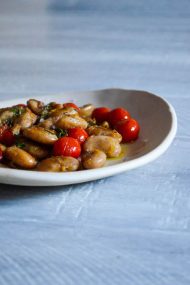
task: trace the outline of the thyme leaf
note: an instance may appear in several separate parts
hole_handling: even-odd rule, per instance
[[[25,144],[21,142],[17,142],[16,145],[17,147],[22,149],[23,148],[25,147]]]
[[[49,112],[52,108],[53,102],[48,103],[50,104],[45,105],[41,114],[40,120],[41,119],[46,119],[48,116]]]
[[[21,115],[22,114],[24,109],[20,106],[16,106],[12,108],[12,113],[13,111],[14,116],[16,116],[16,117]]]
[[[68,134],[67,130],[59,128],[56,129],[56,130],[58,138],[60,138],[68,135]]]

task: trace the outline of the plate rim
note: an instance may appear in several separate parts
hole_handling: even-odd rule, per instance
[[[44,97],[49,98],[53,96],[60,96],[64,94],[84,93],[93,92],[120,91],[137,92],[141,92],[148,93],[149,95],[157,97],[163,101],[168,106],[168,110],[171,114],[171,127],[167,135],[164,139],[156,148],[145,154],[137,158],[135,158],[129,161],[119,162],[118,164],[105,166],[105,167],[97,169],[85,170],[80,170],[76,172],[69,172],[61,173],[32,171],[28,170],[13,169],[5,167],[0,167],[0,183],[9,184],[30,186],[25,183],[21,183],[29,178],[29,181],[33,180],[33,186],[42,186],[65,185],[86,182],[103,178],[114,175],[119,173],[137,168],[147,164],[162,155],[168,148],[171,144],[176,134],[177,130],[177,116],[174,107],[167,100],[162,97],[144,90],[129,89],[115,88],[108,88],[104,89],[82,91],[66,91],[59,94],[45,95],[35,96],[35,98]],[[29,97],[25,96],[26,97],[7,100],[0,101],[2,103],[20,100],[24,100]],[[16,182],[12,181],[8,182],[1,182],[2,177],[7,180],[10,178],[10,180],[20,180],[20,182]]]

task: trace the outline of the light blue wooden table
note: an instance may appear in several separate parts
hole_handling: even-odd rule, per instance
[[[119,87],[133,89],[144,89],[163,96],[172,103],[177,112],[179,127],[175,141],[166,154],[154,162],[141,168],[106,179],[74,186],[45,188],[12,186],[0,184],[0,285],[74,285],[79,284],[100,285],[190,285],[190,110],[190,0],[158,1],[149,0],[135,1],[99,1],[37,1],[1,0],[0,5],[0,99],[58,93],[68,90],[79,90],[98,89],[108,87]]]

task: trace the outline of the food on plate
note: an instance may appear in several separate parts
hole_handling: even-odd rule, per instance
[[[84,129],[80,127],[77,128],[77,127],[73,128],[72,128],[68,130],[68,136],[73,138],[77,139],[80,144],[84,143],[86,139],[87,139],[89,135],[88,134],[85,130],[86,129]]]
[[[98,107],[100,108],[95,108],[93,112],[92,113],[92,118],[94,118],[98,124],[104,122],[104,121],[108,121],[108,116],[110,112],[110,108],[104,107]]]
[[[109,112],[108,117],[108,121],[111,126],[111,127],[115,128],[116,124],[120,121],[124,120],[128,120],[130,119],[130,115],[128,111],[123,108],[116,108]]]
[[[114,158],[119,156],[121,152],[121,148],[120,144],[117,139],[113,138],[109,136],[100,135],[94,136],[96,135],[91,135],[85,142],[83,148],[84,151],[87,152],[92,152],[96,150],[97,149],[102,151],[110,158]]]
[[[74,171],[78,169],[79,167],[79,160],[75,159],[74,157],[66,156],[52,156],[38,163],[36,170],[40,171],[57,172]]]
[[[72,157],[77,158],[80,156],[81,152],[81,148],[80,144],[77,139],[70,137],[66,136],[59,139],[54,143],[53,150],[53,155],[56,156],[68,156]]]
[[[25,169],[30,169],[34,168],[37,164],[37,162],[35,158],[27,152],[24,150],[20,148],[15,145],[14,145],[10,147],[7,147],[4,153],[5,156],[14,168],[15,165],[15,168],[18,167]]]
[[[98,149],[93,150],[95,151],[88,152],[84,152],[82,155],[82,164],[85,169],[90,169],[99,168],[105,165],[107,157],[106,156],[105,152],[102,151]]]
[[[133,140],[136,140],[138,136],[140,129],[138,122],[134,119],[125,120],[127,119],[120,121],[115,125],[116,130],[121,134],[122,138],[122,140],[124,143],[129,142]]]
[[[72,102],[65,102],[59,103],[55,102],[45,103],[35,99],[29,99],[26,104],[20,104],[0,109],[0,162],[8,167],[29,170],[55,172],[66,172],[87,169],[93,169],[103,167],[108,159],[113,158],[118,159],[121,154],[121,143],[127,143],[137,140],[140,129],[139,123],[131,117],[130,113],[126,109],[118,107],[112,110],[110,108],[103,106],[97,108],[92,104],[86,104],[80,107]]]

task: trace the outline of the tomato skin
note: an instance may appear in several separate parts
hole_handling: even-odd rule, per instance
[[[75,139],[71,137],[63,137],[59,139],[54,143],[53,150],[53,155],[56,156],[71,156],[75,158],[77,158],[80,156],[81,152],[81,147],[78,141],[78,140]]]
[[[137,121],[136,120],[131,118],[132,119],[127,120],[123,120],[117,123],[119,124],[116,125],[116,129],[122,136],[122,142],[129,142],[137,139],[140,131],[140,127]]]
[[[26,107],[28,106],[25,104],[17,104],[16,106],[25,108]]]
[[[63,106],[65,108],[71,107],[77,110],[78,111],[81,109],[75,104],[71,102],[67,102],[69,103],[64,103]]]
[[[92,114],[92,118],[95,118],[97,123],[103,123],[101,122],[106,121],[108,120],[108,116],[110,112],[111,109],[106,107],[101,107],[94,109],[94,110]]]
[[[9,147],[10,146],[14,144],[15,140],[15,139],[14,135],[10,129],[8,129],[7,125],[5,125],[1,127],[0,130],[0,143],[1,143]]]
[[[80,144],[84,143],[84,142],[88,137],[88,136],[87,132],[83,129],[79,127],[74,128],[70,129],[68,131],[68,136],[73,138],[77,139]]]
[[[126,109],[122,108],[115,108],[117,109],[113,109],[109,114],[108,121],[113,128],[115,128],[115,127],[119,121],[124,120],[128,120],[130,119],[130,115],[129,113]]]

